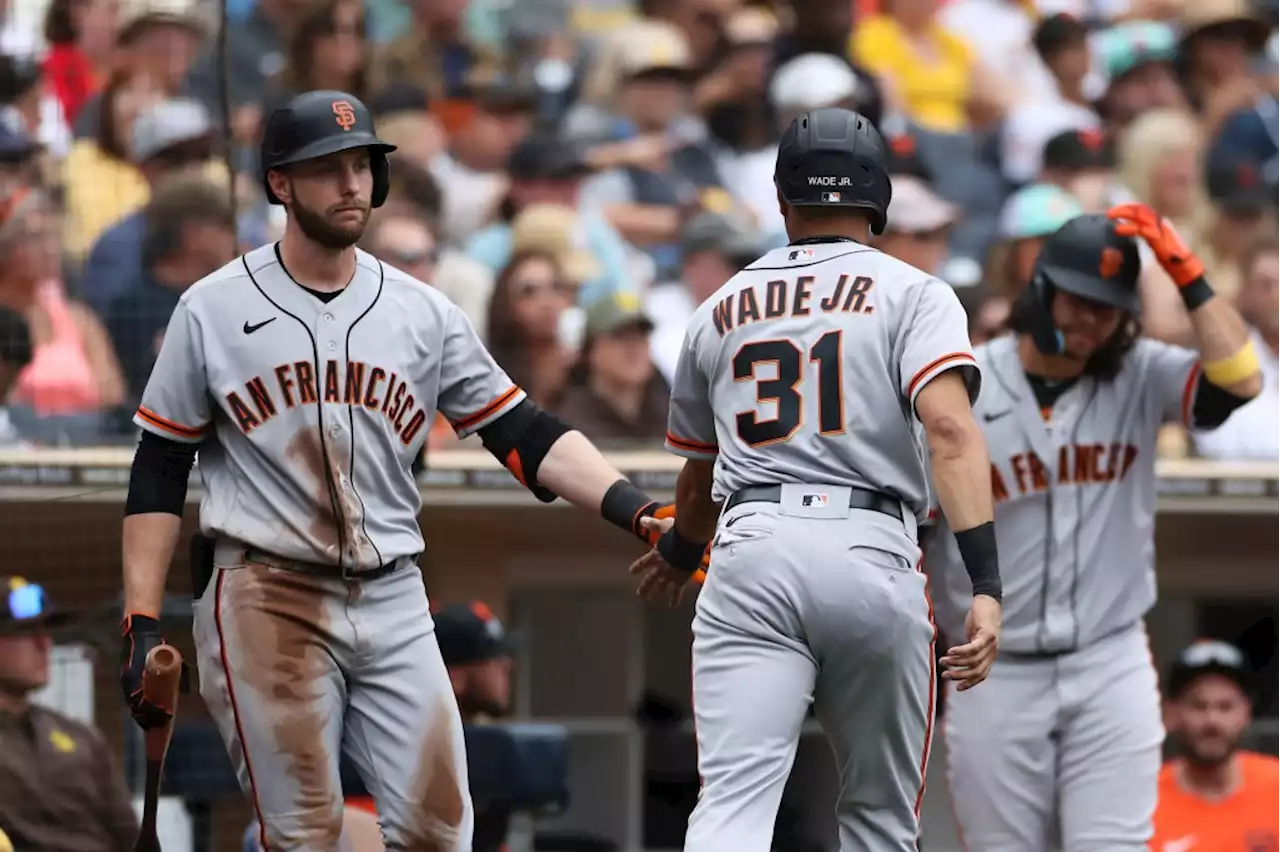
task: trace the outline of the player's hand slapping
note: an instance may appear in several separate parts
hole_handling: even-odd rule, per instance
[[[629,569],[631,574],[640,578],[636,594],[648,602],[664,602],[673,607],[680,605],[686,587],[690,581],[705,575],[703,570],[690,574],[669,564],[658,551],[656,545],[658,539],[674,525],[674,506],[670,515],[661,510],[652,517],[642,518],[639,523],[654,547],[642,557],[634,562]],[[706,568],[709,557],[710,544],[702,559],[702,569]]]
[[[975,595],[965,624],[967,643],[949,649],[940,661],[945,668],[942,678],[955,682],[960,692],[977,685],[986,679],[996,659],[1002,622],[1002,608],[999,601],[987,595]]]

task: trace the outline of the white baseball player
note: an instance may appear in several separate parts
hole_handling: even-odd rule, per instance
[[[948,651],[946,676],[965,690],[985,679],[996,652],[1000,627],[1000,584],[993,527],[988,455],[969,405],[980,388],[963,310],[950,286],[867,246],[868,234],[883,231],[890,192],[882,140],[864,117],[841,109],[822,109],[796,119],[781,142],[775,180],[791,243],[750,264],[694,312],[672,388],[667,448],[687,459],[677,484],[677,518],[653,553],[634,564],[643,596],[675,598],[714,532],[710,571],[697,603],[693,632],[693,697],[702,790],[685,838],[685,852],[767,852],[806,713],[811,703],[835,752],[842,785],[837,811],[843,852],[915,852],[935,701],[934,632],[916,532],[929,506],[923,428],[943,508],[960,535],[973,585],[965,644]]]
[[[1004,574],[1006,619],[999,661],[983,690],[947,695],[944,727],[951,791],[962,840],[974,852],[1140,852],[1151,837],[1163,732],[1157,683],[1142,619],[1154,602],[1153,535],[1156,506],[1156,437],[1165,422],[1211,429],[1260,390],[1261,379],[1245,323],[1227,300],[1213,296],[1202,266],[1169,225],[1143,205],[1122,205],[1108,215],[1078,216],[1048,238],[1038,257],[1034,278],[1014,308],[1014,334],[978,347],[976,355],[986,381],[976,409],[993,455],[991,473]],[[1138,337],[1140,255],[1134,237],[1144,240],[1180,289],[1195,327],[1199,352]],[[956,543],[945,520],[925,551],[943,632],[962,631],[969,592]]]
[[[175,311],[134,421],[144,430],[133,465],[123,528],[125,605],[121,684],[135,719],[146,728],[165,723],[173,711],[146,696],[140,679],[147,651],[161,642],[158,617],[185,503],[188,475],[198,449],[205,490],[194,562],[195,629],[201,689],[261,827],[260,843],[267,852],[329,852],[338,846],[343,817],[338,755],[348,752],[374,799],[387,850],[466,852],[472,847],[472,815],[459,713],[437,643],[417,559],[425,547],[418,523],[421,495],[410,471],[438,408],[462,436],[473,434],[544,502],[561,497],[631,531],[661,508],[615,471],[586,439],[532,404],[493,361],[460,310],[434,289],[354,248],[373,208],[382,205],[389,188],[387,145],[376,137],[367,108],[349,94],[322,91],[301,94],[268,118],[261,151],[267,197],[288,209],[283,241],[251,252],[189,288]]]

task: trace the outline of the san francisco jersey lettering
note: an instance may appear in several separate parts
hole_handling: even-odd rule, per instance
[[[723,499],[745,486],[783,482],[818,483],[868,488],[898,495],[921,519],[927,508],[926,454],[914,414],[914,397],[932,378],[954,367],[964,370],[971,395],[977,396],[980,380],[969,343],[965,313],[950,286],[873,249],[849,241],[777,248],[740,272],[696,311],[688,328],[672,386],[667,449],[688,458],[716,459],[714,497]]]
[[[997,534],[1004,584],[1002,650],[1033,653],[1083,647],[1136,623],[1155,602],[1152,537],[1157,497],[1154,448],[1160,426],[1167,422],[1189,423],[1199,369],[1195,351],[1140,339],[1111,383],[1082,377],[1047,411],[1041,411],[1019,361],[1016,339],[1010,335],[980,346],[975,353],[986,381],[975,411],[990,448]],[[925,565],[930,574],[939,623],[952,636],[961,636],[972,592],[953,536],[940,516],[938,534],[927,547]]]
[[[273,245],[245,255],[188,289],[175,310],[135,420],[140,427],[173,440],[201,443],[199,460],[202,476],[214,486],[206,490],[201,515],[203,533],[233,538],[278,556],[365,570],[423,550],[418,520],[420,495],[410,469],[438,409],[464,437],[497,418],[525,398],[484,349],[465,315],[437,291],[359,251],[355,276],[344,291],[326,303],[294,282],[280,264]]]

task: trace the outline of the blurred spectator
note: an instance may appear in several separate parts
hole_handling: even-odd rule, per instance
[[[34,346],[34,359],[22,373],[11,395],[11,402],[28,406],[39,416],[89,415],[118,406],[124,401],[124,384],[120,368],[104,328],[93,312],[79,303],[69,300],[59,276],[61,255],[55,210],[45,195],[35,190],[20,190],[4,202],[0,217],[0,305],[22,313],[29,325]]]
[[[477,331],[483,334],[487,326],[488,307],[494,287],[494,276],[492,271],[459,251],[440,243],[434,220],[407,207],[385,208],[372,218],[365,236],[367,250],[384,262],[441,291],[462,310]]]
[[[0,122],[0,197],[6,197],[23,186],[44,184],[46,180],[40,169],[44,164],[41,157],[42,150],[41,146],[20,130],[13,130]]]
[[[119,73],[110,80],[100,96],[84,108],[83,113],[100,112],[102,116],[94,122],[96,134],[91,138],[77,139],[62,164],[61,174],[66,212],[63,229],[64,241],[70,253],[77,258],[82,256],[109,225],[145,204],[148,196],[147,182],[132,158],[132,131],[138,115],[157,101],[159,96],[145,75]]]
[[[703,75],[694,88],[695,111],[705,118],[710,132],[719,142],[734,150],[755,150],[773,141],[776,136],[776,121],[766,95],[773,45],[778,29],[776,17],[761,9],[748,7],[733,13],[725,25],[723,47],[714,65]]]
[[[1141,115],[1127,129],[1122,138],[1118,152],[1119,176],[1127,190],[1140,202],[1147,204],[1173,223],[1188,241],[1194,240],[1207,211],[1202,184],[1203,171],[1201,167],[1202,137],[1194,118],[1186,112],[1174,109],[1155,109]]]
[[[408,162],[420,169],[429,170],[436,157],[446,149],[448,141],[442,127],[429,111],[429,100],[424,92],[408,84],[401,83],[377,92],[368,105],[374,115],[379,137],[398,147],[396,152],[399,162]]]
[[[1187,109],[1186,96],[1179,84],[1174,63],[1177,56],[1177,38],[1174,28],[1168,24],[1149,21],[1133,21],[1123,23],[1097,34],[1092,42],[1096,59],[1107,80],[1106,87],[1096,107],[1112,132],[1125,127],[1137,116],[1151,109]]]
[[[760,242],[731,219],[720,214],[707,212],[696,215],[684,224],[681,234],[682,268],[677,278],[658,283],[645,294],[644,312],[657,324],[652,335],[651,356],[660,373],[668,383],[672,381],[687,327],[695,309],[723,286],[740,270],[760,257],[764,250]]]
[[[192,62],[206,34],[203,21],[195,12],[189,0],[127,0],[121,4],[115,64],[118,73],[153,92],[156,97],[177,97],[184,94]],[[105,111],[95,106],[96,97],[82,108],[74,127],[76,138],[100,138],[99,122],[105,119]]]
[[[775,44],[774,67],[779,68],[788,61],[804,54],[815,53],[840,57],[850,64],[858,78],[857,95],[857,110],[879,128],[887,112],[879,81],[868,70],[853,63],[851,44],[853,30],[852,3],[841,0],[783,0],[777,5],[790,17],[790,29],[781,33]]]
[[[938,21],[946,29],[963,39],[973,50],[977,61],[999,79],[1016,82],[1025,97],[1019,100],[1056,100],[1057,93],[1053,81],[1037,54],[1033,34],[1037,24],[1037,10],[1033,4],[1017,0],[948,0],[939,4]],[[1056,17],[1043,10],[1049,18]]]
[[[363,100],[368,99],[367,80],[369,52],[365,39],[365,12],[361,0],[322,0],[308,8],[294,25],[291,32],[285,65],[269,84],[261,111],[266,115],[298,93],[313,90],[335,90],[350,93]]]
[[[1069,130],[1051,137],[1045,145],[1039,181],[1065,189],[1073,195],[1086,213],[1100,213],[1121,202],[1117,194],[1121,191],[1115,171],[1116,163],[1114,148],[1105,134],[1099,130]]]
[[[1017,191],[1007,199],[1000,216],[999,241],[989,258],[986,280],[991,295],[1002,297],[1012,302],[1030,280],[1040,248],[1046,238],[1069,220],[1083,213],[1083,209],[1073,196],[1061,188],[1046,184],[1035,184]]]
[[[694,68],[705,69],[709,67],[723,43],[723,37],[730,14],[738,3],[734,0],[640,0],[639,7],[645,18],[670,25],[679,29],[688,45]]]
[[[236,255],[234,216],[224,189],[195,176],[175,178],[161,186],[143,213],[146,230],[140,247],[141,277],[113,301],[106,315],[106,326],[123,371],[129,402],[127,409],[132,410],[142,394],[159,350],[171,315],[181,296],[191,285],[230,262]]]
[[[0,121],[11,131],[22,133],[54,148],[57,155],[65,154],[69,143],[69,133],[56,101],[48,98],[41,64],[34,57],[19,55],[0,55]]]
[[[1012,107],[1001,129],[1001,162],[1004,175],[1012,184],[1021,185],[1034,179],[1042,167],[1041,156],[1049,138],[1067,131],[1098,128],[1101,124],[1092,104],[1094,93],[1087,88],[1091,63],[1087,29],[1077,19],[1065,14],[1057,14],[1044,19],[1035,30],[1032,39],[1042,67],[1048,68],[1053,84],[1039,97],[1025,98]]]
[[[885,232],[874,241],[881,251],[930,275],[941,276],[948,251],[948,231],[959,217],[959,210],[936,194],[923,180],[909,176],[893,176],[893,196],[888,211],[888,222]]]
[[[1264,181],[1259,168],[1254,162],[1242,161],[1237,163],[1222,162],[1209,166],[1206,177],[1206,187],[1213,206],[1200,235],[1201,257],[1206,264],[1207,274],[1218,294],[1232,299],[1240,289],[1244,256],[1254,245],[1263,232],[1274,234],[1276,229],[1274,217],[1277,201],[1277,187]]]
[[[467,245],[467,254],[496,271],[505,265],[512,254],[514,224],[523,212],[534,206],[554,205],[563,210],[574,209],[583,178],[592,169],[587,160],[591,152],[580,151],[573,143],[555,134],[535,133],[523,140],[512,154],[506,169],[510,184],[499,210],[498,221],[476,234]],[[630,278],[627,246],[615,230],[597,213],[576,209],[565,225],[571,230],[570,242],[592,260],[588,269],[566,270],[572,275],[587,275],[574,281],[583,287],[579,297],[585,301],[602,297],[628,286]]]
[[[572,359],[572,353],[561,338],[562,315],[573,303],[576,296],[575,289],[567,280],[555,254],[541,250],[518,250],[497,277],[488,313],[486,340],[490,352],[516,385],[524,389],[532,399],[544,408],[554,409],[558,403]]]
[[[1201,455],[1221,459],[1254,459],[1273,461],[1280,459],[1280,365],[1277,358],[1280,347],[1280,247],[1273,226],[1268,233],[1246,251],[1241,260],[1241,286],[1237,299],[1242,315],[1253,326],[1253,342],[1261,361],[1264,383],[1260,395],[1240,408],[1215,432],[1195,433],[1195,446]]]
[[[0,822],[15,850],[57,849],[90,852],[125,852],[132,849],[138,830],[129,790],[108,743],[99,730],[32,702],[30,696],[48,684],[50,677],[51,632],[69,623],[72,614],[53,609],[42,587],[15,576],[0,577],[0,707],[0,774],[6,794],[0,798]]]
[[[145,227],[142,209],[153,189],[171,177],[190,171],[200,171],[212,179],[226,180],[222,163],[211,163],[210,158],[213,148],[213,128],[206,110],[199,102],[190,99],[160,101],[146,108],[134,122],[131,149],[136,168],[145,181],[141,201],[136,207],[114,218],[89,251],[80,290],[86,303],[104,317],[109,311],[113,300],[126,292],[141,279],[141,249]]]
[[[1185,84],[1193,103],[1201,115],[1207,137],[1214,137],[1226,116],[1255,104],[1264,94],[1253,72],[1252,62],[1267,40],[1270,28],[1254,16],[1247,0],[1195,0],[1184,5],[1180,21],[1182,36],[1180,51],[1185,62]]]
[[[117,25],[118,5],[112,0],[50,0],[44,22],[44,37],[49,47],[43,61],[44,75],[56,98],[66,122],[73,127],[84,106],[107,79],[111,63]]]
[[[477,93],[473,109],[449,131],[449,150],[434,159],[431,170],[440,186],[444,202],[442,222],[446,239],[453,244],[462,244],[495,218],[510,183],[504,170],[517,146],[532,127],[536,101],[526,90],[499,84]]]
[[[654,261],[659,276],[672,275],[679,267],[678,233],[683,219],[702,208],[725,213],[735,205],[725,189],[706,139],[686,138],[679,127],[690,118],[689,105],[693,69],[689,47],[678,29],[654,23],[630,28],[619,57],[621,76],[617,105],[617,138],[652,137],[657,143],[648,162],[612,169],[589,178],[581,188],[580,201],[588,209],[599,212],[631,244],[647,252]]]
[[[0,307],[0,448],[13,448],[23,446],[22,436],[18,428],[9,417],[6,401],[21,372],[27,367],[32,357],[32,345],[28,326],[21,314]]]
[[[586,307],[585,336],[576,363],[569,373],[567,386],[560,401],[559,416],[594,441],[657,441],[665,435],[670,387],[657,372],[650,356],[650,337],[655,325],[644,312],[638,297],[630,293],[618,293],[595,302]]]
[[[1154,834],[1150,847],[1154,850],[1275,850],[1280,828],[1275,802],[1280,792],[1280,770],[1275,757],[1243,750],[1240,744],[1252,719],[1251,705],[1252,675],[1240,649],[1220,641],[1200,641],[1183,650],[1165,678],[1164,722],[1179,754],[1161,768]]]

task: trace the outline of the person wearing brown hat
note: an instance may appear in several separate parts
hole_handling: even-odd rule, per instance
[[[1207,136],[1212,137],[1223,120],[1238,109],[1247,108],[1264,95],[1253,69],[1253,60],[1262,51],[1271,29],[1257,17],[1247,0],[1194,0],[1183,7],[1180,23],[1183,34],[1180,49],[1187,71],[1185,81],[1191,97],[1202,116]]]
[[[53,608],[43,587],[18,576],[0,576],[0,791],[0,823],[14,850],[79,850],[83,852],[124,852],[132,848],[138,830],[128,787],[101,732],[33,701],[31,697],[50,682],[51,632],[70,623],[74,614]]]
[[[595,442],[653,441],[664,436],[668,414],[669,387],[657,373],[650,355],[650,337],[655,325],[642,309],[639,298],[629,293],[619,293],[598,300],[586,307],[585,336],[577,364],[570,371],[568,385],[561,399],[559,413]]]

